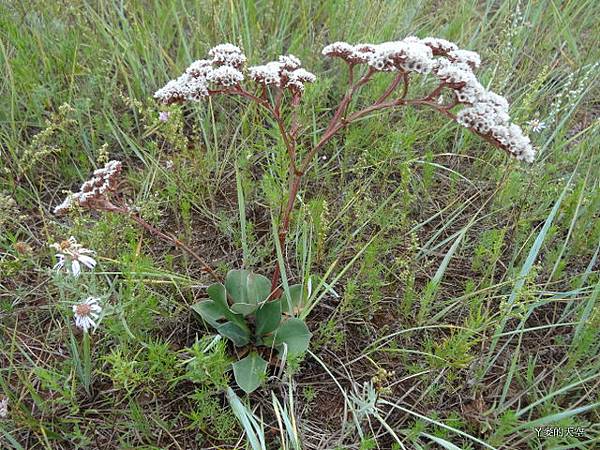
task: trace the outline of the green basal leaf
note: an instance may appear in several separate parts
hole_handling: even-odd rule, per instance
[[[232,322],[225,322],[227,323],[218,326],[217,329],[218,333],[225,337],[229,339],[237,346],[242,346],[247,345],[250,341],[250,332],[244,329],[238,325]]]
[[[244,314],[240,311],[232,311],[228,304],[226,287],[219,283],[215,283],[208,287],[207,292],[209,296],[218,308],[222,315],[228,320],[235,323],[242,328],[246,330],[250,330],[241,314]]]
[[[225,287],[227,292],[230,296],[234,303],[250,303],[247,293],[247,289],[246,285],[249,272],[246,270],[231,270],[226,274]]]
[[[264,302],[256,312],[256,334],[259,336],[273,332],[278,326],[281,320],[281,302],[280,300]]]
[[[259,306],[255,304],[241,303],[236,303],[232,305],[230,309],[235,313],[240,314],[246,316],[254,312],[258,307]]]
[[[302,319],[295,318],[291,318],[281,324],[274,334],[264,339],[265,344],[275,346],[281,351],[284,343],[287,345],[288,354],[293,355],[301,354],[307,350],[312,334]]]
[[[288,297],[285,292],[281,299],[282,307],[282,311],[289,314],[296,315],[303,309],[304,305],[304,295],[305,291],[302,284],[296,284],[289,287],[289,292],[291,301],[291,305],[290,305]]]
[[[249,273],[247,280],[247,290],[249,301],[249,303],[259,303],[265,301],[269,296],[271,292],[271,282],[268,278],[264,276],[259,274]]]
[[[217,328],[221,325],[218,321],[225,319],[225,317],[222,312],[222,308],[218,305],[212,300],[204,300],[192,305],[191,308],[201,316],[203,320],[210,324],[212,327]]]
[[[235,379],[239,387],[246,393],[250,393],[257,389],[264,379],[266,374],[267,363],[257,352],[253,352],[241,360],[232,364]]]
[[[229,295],[234,304],[244,304],[255,305],[267,299],[271,290],[271,283],[269,279],[262,275],[252,273],[246,270],[232,270],[227,273],[225,284],[226,291]]]
[[[227,300],[227,292],[224,285],[220,283],[214,283],[207,288],[207,294],[215,303],[219,305],[223,308],[228,309],[229,307]]]

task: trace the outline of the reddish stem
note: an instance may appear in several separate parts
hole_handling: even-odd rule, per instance
[[[132,214],[129,208],[125,206],[117,206],[109,202],[108,203],[112,206],[102,207],[103,210],[111,212],[120,213],[126,215],[149,232],[152,234],[169,243],[184,250],[200,263],[203,267],[203,271],[209,273],[217,282],[221,281],[221,279],[218,275],[208,264],[208,263],[186,244],[175,237],[165,233],[147,222],[143,218],[136,214]]]
[[[455,121],[457,117],[450,111],[460,103],[455,94],[452,102],[447,105],[439,105],[438,100],[442,91],[448,86],[444,83],[439,84],[428,96],[417,99],[405,100],[409,87],[409,75],[405,72],[400,72],[376,101],[372,104],[346,117],[346,111],[354,95],[359,88],[370,81],[376,72],[372,67],[358,81],[354,82],[354,65],[349,63],[349,87],[319,140],[304,157],[298,167],[296,160],[296,138],[299,127],[297,117],[297,109],[301,96],[294,94],[292,101],[292,116],[291,127],[289,132],[281,115],[281,105],[283,94],[281,88],[276,94],[274,106],[268,101],[266,89],[263,89],[261,97],[257,97],[239,86],[229,90],[210,92],[214,93],[229,93],[243,96],[256,102],[271,113],[277,124],[290,158],[289,175],[289,194],[278,231],[279,247],[284,251],[286,238],[289,231],[291,216],[301,183],[302,176],[308,169],[315,155],[336,133],[350,124],[371,113],[384,109],[410,105],[419,106],[429,106],[446,116]],[[131,217],[150,231],[184,249],[201,261],[205,268],[209,267],[192,251],[180,241],[161,232],[145,222],[137,216]],[[277,298],[279,294],[280,266],[276,265],[271,282],[271,298]],[[497,147],[504,148],[492,137],[471,129],[476,134]],[[386,101],[401,83],[403,87],[399,97],[393,100]],[[212,271],[206,270],[215,275]]]
[[[289,229],[291,215],[301,182],[301,177],[307,170],[316,153],[339,131],[359,119],[375,111],[401,106],[412,105],[423,105],[432,107],[455,121],[457,117],[449,111],[458,104],[456,97],[450,105],[438,105],[437,100],[446,86],[443,82],[435,88],[431,93],[420,99],[405,100],[409,85],[408,73],[402,72],[397,75],[379,98],[371,105],[346,117],[343,117],[349,104],[358,88],[367,83],[376,71],[371,69],[353,86],[352,82],[353,66],[350,64],[350,86],[320,139],[304,158],[298,171],[296,171],[290,185],[288,200],[283,216],[278,235],[280,248],[284,250],[285,242]],[[279,265],[276,265],[271,282],[272,298],[276,298],[279,289],[280,271]],[[403,91],[400,97],[390,101],[386,101],[402,81]],[[474,132],[489,142],[497,146],[499,145],[493,138]]]
[[[340,125],[344,113],[354,94],[360,87],[368,82],[376,71],[370,67],[366,74],[353,85],[353,65],[349,66],[349,88],[346,94],[340,103],[322,136],[319,141],[303,159],[299,169],[294,168],[294,175],[290,182],[290,190],[288,196],[288,200],[279,229],[278,234],[280,247],[283,253],[285,246],[285,242],[289,229],[291,216],[300,185],[302,176],[306,171],[314,156],[323,145],[325,145],[341,127]],[[276,265],[271,282],[271,298],[276,298],[280,276],[280,266]]]

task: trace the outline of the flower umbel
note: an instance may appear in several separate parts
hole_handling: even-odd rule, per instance
[[[116,208],[111,202],[109,198],[110,193],[115,191],[122,168],[122,163],[119,161],[111,160],[102,168],[94,171],[92,178],[82,184],[79,192],[71,194],[59,205],[54,208],[54,213],[60,215],[66,213],[73,205],[77,205],[87,208],[105,210],[110,211]]]
[[[58,261],[53,268],[55,270],[60,270],[64,268],[76,277],[77,277],[81,274],[81,265],[93,270],[96,265],[96,260],[91,255],[95,255],[95,251],[82,247],[72,235],[70,238],[59,243],[52,244],[49,246],[58,251],[56,255]]]
[[[391,73],[395,75],[389,89],[371,111],[388,107],[411,105],[435,106],[439,111],[514,157],[527,162],[534,162],[535,150],[521,128],[510,120],[506,99],[483,86],[478,80],[474,72],[482,63],[478,53],[460,48],[454,43],[441,38],[408,36],[401,40],[373,44],[363,43],[354,45],[344,42],[336,42],[326,46],[322,51],[323,56],[343,59],[348,64],[351,74],[361,65],[366,65],[367,72],[352,89],[351,95],[377,73]],[[169,82],[155,93],[155,98],[165,104],[199,101],[214,94],[228,94],[241,95],[256,101],[276,115],[281,113],[281,99],[286,90],[292,94],[291,106],[296,107],[299,103],[306,84],[315,82],[316,76],[301,67],[301,61],[293,55],[281,55],[278,60],[247,68],[246,78],[244,74],[247,59],[240,48],[231,44],[220,44],[209,51],[209,58],[196,61],[178,78]],[[420,99],[404,99],[412,74],[432,74],[440,83],[429,95]],[[398,86],[405,86],[403,97],[391,102],[384,102]],[[241,85],[245,78],[259,85],[259,92],[255,94]],[[533,132],[540,132],[546,124],[539,121],[531,124]],[[443,103],[442,95],[449,91],[454,99],[448,104]],[[270,105],[267,90],[275,90],[275,105]],[[341,118],[347,104],[344,99],[337,120]],[[294,134],[298,128],[294,125],[290,133]],[[289,143],[293,136],[285,136]],[[454,113],[454,108],[463,108]]]
[[[508,111],[508,103],[505,98],[485,88],[477,79],[473,71],[480,66],[481,58],[476,52],[460,49],[454,43],[441,39],[429,37],[422,39],[410,36],[398,41],[386,42],[379,44],[363,44],[353,45],[343,42],[337,42],[324,47],[323,56],[341,58],[351,67],[360,64],[367,64],[373,72],[397,72],[407,85],[409,75],[413,73],[421,74],[432,73],[440,82],[437,88],[428,96],[421,99],[407,100],[398,100],[393,106],[412,104],[431,105],[433,101],[442,106],[437,108],[444,114],[520,160],[532,163],[536,154],[529,139],[518,125],[511,123]],[[455,101],[447,105],[438,103],[443,91],[451,91]],[[450,110],[459,106],[464,106],[456,115]],[[542,129],[538,127],[532,128],[535,133]]]
[[[187,101],[199,101],[211,95],[226,93],[241,95],[250,95],[240,85],[244,80],[245,65],[247,58],[239,47],[231,44],[220,44],[210,50],[208,54],[211,59],[203,59],[193,62],[182,75],[171,81],[155,92],[154,97],[164,104],[183,103]],[[262,65],[249,67],[247,71],[248,78],[264,88],[271,87],[288,90],[298,99],[303,92],[305,83],[314,83],[316,76],[301,67],[301,61],[293,55],[281,55],[277,61],[272,61]],[[262,97],[266,102],[266,97],[264,93]]]
[[[73,309],[75,324],[78,328],[82,329],[84,332],[88,332],[90,328],[96,328],[97,326],[96,322],[102,310],[101,306],[99,304],[99,298],[93,297],[90,296],[82,302],[75,305],[73,305]]]

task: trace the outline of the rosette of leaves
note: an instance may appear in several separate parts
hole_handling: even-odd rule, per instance
[[[208,287],[207,291],[209,298],[191,306],[195,311],[222,336],[230,340],[237,347],[250,346],[247,356],[233,364],[234,377],[239,387],[247,393],[254,391],[265,377],[268,363],[260,354],[260,347],[273,348],[281,353],[285,351],[291,356],[301,354],[307,350],[311,334],[303,320],[293,316],[302,309],[304,300],[302,285],[294,285],[278,299],[269,299],[271,292],[271,281],[264,276],[244,270],[230,270],[227,275],[224,283],[215,283]]]

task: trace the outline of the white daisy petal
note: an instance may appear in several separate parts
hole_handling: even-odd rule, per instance
[[[90,269],[93,269],[96,265],[96,260],[89,256],[85,255],[80,255],[79,257],[79,261],[83,264]]]
[[[81,272],[81,268],[80,264],[78,260],[73,260],[71,264],[71,266],[72,272],[74,277],[79,277],[79,276]]]

